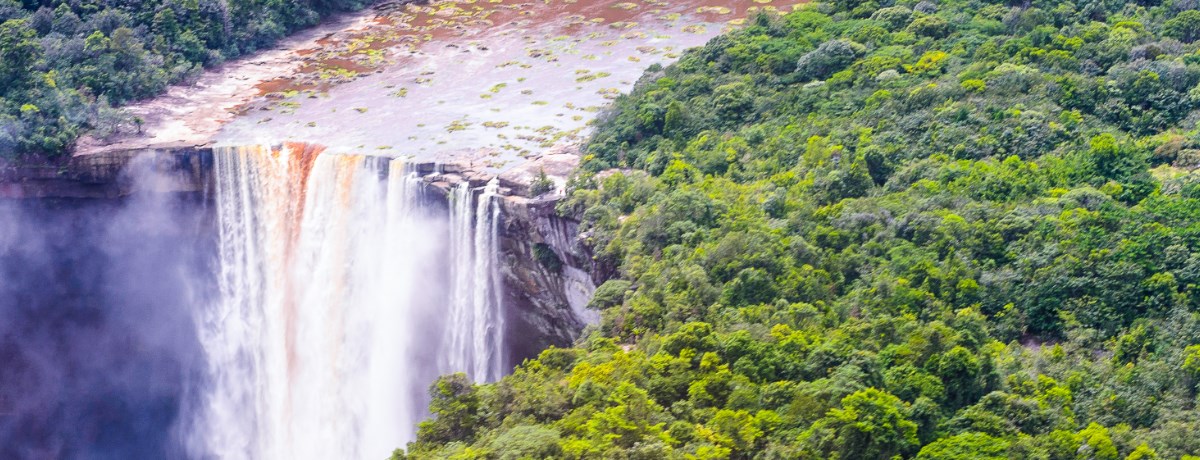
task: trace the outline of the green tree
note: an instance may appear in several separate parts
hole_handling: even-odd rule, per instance
[[[936,373],[942,380],[946,389],[946,401],[949,407],[958,408],[969,404],[977,399],[980,395],[979,373],[981,368],[976,357],[964,347],[957,346],[940,356],[937,362]]]
[[[1100,460],[1117,460],[1119,457],[1116,447],[1112,440],[1108,429],[1096,423],[1092,423],[1078,433],[1083,441],[1083,443],[1078,452],[1079,457]]]
[[[430,408],[433,418],[420,423],[417,436],[419,444],[437,444],[449,442],[454,440],[473,439],[478,432],[480,400],[477,389],[467,376],[461,372],[439,378],[430,388],[431,401]]]
[[[841,408],[831,409],[825,417],[819,420],[800,436],[800,442],[806,446],[806,451],[810,456],[847,459],[864,458],[890,458],[897,455],[911,454],[918,445],[916,424],[905,417],[905,404],[893,395],[873,388],[868,388],[846,396],[841,403]]]
[[[27,20],[11,19],[0,23],[0,81],[6,82],[0,86],[0,96],[20,95],[20,91],[27,89],[38,76],[33,70],[34,64],[39,60],[42,50],[36,39],[36,33],[28,24]]]
[[[556,458],[561,455],[560,434],[554,429],[538,425],[518,425],[502,433],[491,442],[492,455],[501,460],[543,459]]]
[[[798,60],[795,72],[804,80],[823,79],[847,67],[866,51],[863,45],[846,40],[832,40],[820,44],[816,49],[804,55]]]
[[[964,433],[941,439],[927,445],[921,449],[916,458],[920,460],[1000,460],[1008,458],[1007,452],[1009,443],[1005,440],[996,438],[980,433]]]
[[[1181,41],[1189,43],[1193,42],[1200,38],[1200,11],[1192,10],[1185,10],[1163,23],[1163,35],[1175,38]]]
[[[1183,355],[1184,359],[1182,368],[1190,380],[1193,385],[1197,382],[1200,382],[1200,345],[1189,345],[1183,351]]]

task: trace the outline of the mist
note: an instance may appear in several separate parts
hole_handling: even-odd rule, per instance
[[[298,143],[273,151],[261,146],[216,149],[210,190],[189,193],[148,156],[130,163],[121,182],[133,190],[121,199],[29,199],[0,201],[0,451],[0,458],[382,458],[414,437],[418,422],[427,416],[428,387],[440,375],[462,371],[478,382],[494,381],[508,372],[497,255],[498,209],[496,180],[482,188],[459,182],[447,198],[427,193],[424,180],[402,160],[319,154],[319,150]]]
[[[215,281],[211,274],[212,233],[203,196],[159,192],[170,186],[169,179],[136,162],[126,170],[136,190],[125,198],[114,200],[76,199],[0,199],[0,458],[177,458],[183,456],[175,435],[181,411],[203,358],[193,327],[192,306],[203,304]]]

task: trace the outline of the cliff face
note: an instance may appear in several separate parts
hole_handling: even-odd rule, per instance
[[[156,192],[204,192],[211,189],[211,183],[212,149],[189,147],[174,149],[154,149],[121,151],[92,155],[76,156],[56,164],[0,164],[0,198],[115,198],[128,195],[138,186],[146,187],[147,183],[134,181],[130,171],[154,172],[156,176],[165,180],[152,181]]]
[[[596,286],[592,278],[591,254],[577,237],[578,222],[557,215],[555,211],[556,200],[540,200],[506,196],[501,201],[503,220],[500,233],[502,251],[501,260],[509,310],[509,337],[528,337],[524,343],[513,342],[511,362],[534,356],[550,345],[562,347],[570,345],[585,325],[599,320],[596,312],[584,309]]]
[[[506,361],[514,365],[533,357],[550,346],[569,347],[586,325],[598,321],[598,313],[585,308],[597,284],[593,277],[594,270],[591,253],[578,237],[578,221],[558,215],[555,210],[558,199],[532,199],[516,195],[528,189],[526,184],[512,181],[502,176],[500,180],[501,192],[500,202],[501,220],[499,227],[501,276],[504,284],[505,332],[509,345],[509,354]],[[423,175],[430,188],[444,203],[452,186],[468,181],[474,187],[481,187],[492,179],[490,175],[460,168],[455,165],[417,164],[417,172]]]
[[[504,287],[504,303],[507,311],[505,336],[509,338],[508,362],[514,365],[536,355],[549,346],[569,346],[587,324],[596,321],[596,313],[584,308],[596,286],[591,254],[578,238],[578,222],[555,214],[556,199],[531,199],[512,195],[527,189],[525,184],[501,178],[500,266]],[[75,157],[59,165],[20,166],[0,165],[0,199],[48,199],[77,198],[109,200],[125,197],[136,191],[194,194],[211,201],[213,152],[210,148],[183,148],[171,150],[148,150],[115,152]],[[434,206],[446,206],[449,187],[465,181],[479,187],[493,179],[491,175],[465,169],[457,165],[437,165],[428,163],[415,165],[417,173],[424,177]],[[134,180],[148,172],[153,173],[154,181]]]

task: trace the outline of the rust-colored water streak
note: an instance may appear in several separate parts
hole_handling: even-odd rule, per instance
[[[419,190],[426,184],[397,160],[384,164],[360,155],[339,155],[312,144],[290,143],[275,147],[219,147],[214,150],[215,192],[221,297],[206,311],[198,331],[215,383],[201,390],[201,408],[194,416],[199,450],[193,456],[220,458],[368,458],[383,455],[410,439],[425,412],[427,387],[438,375],[481,368],[473,360],[487,359],[487,374],[475,374],[477,379],[496,380],[504,369],[499,295],[497,286],[495,204],[498,182],[489,183],[477,204],[465,183],[456,217],[424,212]],[[447,344],[459,344],[468,360],[429,360],[428,348],[442,350]],[[455,333],[464,343],[449,341],[450,329],[469,323],[485,333]],[[460,316],[474,321],[453,322],[443,317],[452,296]]]
[[[260,209],[255,212],[263,213],[263,219],[277,226],[281,240],[268,243],[279,246],[272,253],[277,254],[279,267],[288,267],[294,265],[304,216],[310,176],[317,158],[326,148],[320,145],[296,142],[288,142],[273,148],[255,146],[242,148],[248,161],[258,165],[257,169],[264,175],[264,194]],[[292,277],[287,273],[273,273],[269,275],[280,278],[275,284],[280,289],[285,348],[287,355],[287,372],[290,377],[296,373],[297,303]]]
[[[308,183],[312,170],[317,158],[326,148],[322,145],[298,142],[288,142],[283,144],[282,149],[286,151],[288,179],[287,195],[290,208],[288,213],[291,218],[291,229],[289,241],[289,249],[293,249],[299,235],[299,228],[304,216],[304,206],[307,197]],[[285,153],[277,149],[271,153],[277,156]]]

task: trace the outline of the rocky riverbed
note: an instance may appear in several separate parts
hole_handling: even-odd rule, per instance
[[[760,11],[789,11],[799,3],[793,0],[695,1],[671,2],[645,0],[632,2],[559,0],[536,1],[492,0],[486,1],[386,2],[364,11],[338,18],[287,40],[275,49],[210,70],[192,84],[173,87],[165,96],[129,106],[129,113],[143,120],[141,133],[127,133],[110,140],[84,139],[77,155],[139,149],[207,145],[275,144],[287,141],[315,142],[328,146],[331,152],[370,154],[426,161],[468,163],[472,169],[501,172],[516,168],[519,175],[529,176],[529,160],[539,160],[549,152],[567,153],[587,135],[590,123],[616,95],[629,90],[648,66],[673,62],[687,48],[697,46]],[[555,157],[552,169],[569,169],[570,161]]]

